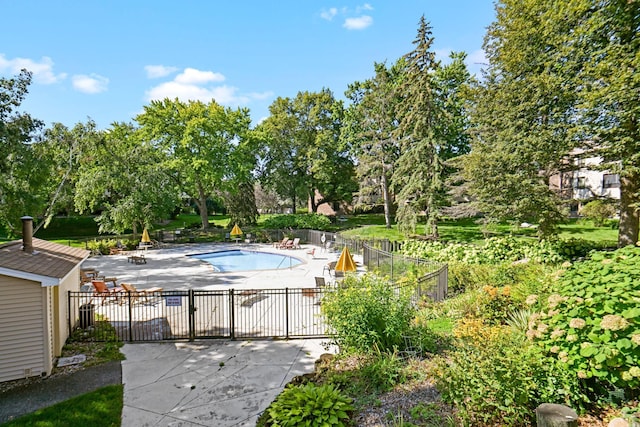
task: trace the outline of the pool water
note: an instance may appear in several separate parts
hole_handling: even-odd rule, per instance
[[[302,260],[291,256],[265,252],[241,250],[226,250],[215,252],[191,255],[190,256],[210,263],[217,272],[249,271],[254,270],[266,270],[283,269],[293,267],[302,264]]]

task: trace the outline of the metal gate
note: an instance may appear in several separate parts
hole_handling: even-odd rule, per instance
[[[205,290],[112,293],[103,295],[84,292],[69,292],[69,327],[71,331],[79,327],[91,332],[91,339],[101,340],[115,332],[121,340],[129,342],[168,340],[190,340],[206,338],[287,338],[327,337],[327,328],[320,310],[320,300],[325,289],[319,288],[278,289],[205,291]]]

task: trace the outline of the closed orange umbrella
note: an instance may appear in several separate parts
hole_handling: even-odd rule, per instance
[[[347,272],[356,271],[356,266],[354,261],[349,251],[347,246],[345,246],[336,264],[335,269],[337,271]]]
[[[243,233],[239,226],[236,223],[230,233],[230,235],[242,235]]]
[[[146,228],[144,228],[143,233],[141,238],[141,242],[146,243],[150,243],[151,241],[149,234]]]

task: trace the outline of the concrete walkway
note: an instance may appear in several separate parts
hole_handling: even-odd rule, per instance
[[[313,372],[315,362],[322,353],[335,353],[334,349],[325,349],[322,340],[303,340],[275,341],[271,340],[241,341],[220,340],[182,343],[125,344],[122,351],[127,357],[122,363],[122,379],[124,386],[124,404],[122,420],[122,427],[161,426],[255,426],[257,419],[294,376]]]

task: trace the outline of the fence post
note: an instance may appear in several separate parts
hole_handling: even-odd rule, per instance
[[[129,290],[127,293],[128,315],[129,319],[128,320],[129,338],[129,342],[133,342],[133,334],[132,319],[133,315],[132,314],[132,308],[131,293]]]
[[[285,331],[286,339],[289,339],[289,287],[285,288]]]
[[[197,309],[195,306],[194,290],[189,288],[188,297],[188,302],[189,324],[189,341],[194,341],[195,337],[195,312]]]
[[[235,307],[234,300],[234,289],[230,289],[229,292],[229,321],[230,339],[234,340],[235,338],[235,316],[234,305]]]
[[[68,295],[68,305],[67,303],[68,311],[68,317],[69,321],[68,322],[69,330],[69,334],[70,336],[73,331],[72,322],[72,311],[71,302],[72,300],[71,295],[71,291],[67,291]],[[74,307],[75,309],[75,305],[74,303]]]

